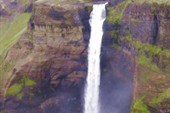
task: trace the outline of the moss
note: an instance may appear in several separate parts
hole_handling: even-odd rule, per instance
[[[116,29],[110,32],[110,33],[112,37],[114,37],[119,34],[120,34],[120,30],[118,29]]]
[[[27,39],[28,37],[28,40],[32,41],[33,40],[33,36],[31,34],[29,35],[28,35]]]
[[[86,7],[88,11],[89,16],[91,12],[92,12],[93,8],[92,6],[88,6]]]
[[[7,89],[6,96],[15,96],[20,93],[23,87],[22,84],[18,83],[13,84],[8,90]]]
[[[156,64],[152,63],[152,58],[148,58],[144,55],[138,55],[137,62],[139,65],[142,65],[147,67],[155,71],[159,72],[160,70],[157,66]]]
[[[168,99],[170,99],[170,88],[169,88],[165,90],[156,97],[153,98],[149,103],[150,106],[153,107],[157,106],[158,105],[164,101]]]
[[[124,12],[126,8],[130,2],[130,0],[125,0],[125,1],[121,3],[115,7],[109,7],[108,10],[108,15],[106,19],[108,23],[109,22],[111,24],[121,24],[122,19]]]
[[[117,43],[118,42],[119,42],[121,38],[120,34],[121,34],[120,32],[121,24],[124,12],[126,8],[130,2],[130,0],[125,0],[125,1],[119,4],[115,7],[109,7],[107,8],[108,12],[108,17],[107,15],[106,20],[110,25],[111,23],[114,27],[115,25],[114,30],[110,31],[110,35],[112,39],[113,37],[113,41]],[[119,48],[120,50],[119,44],[113,44],[112,47],[117,48]]]
[[[138,80],[141,81],[141,84],[146,84],[150,82],[151,79],[152,79],[152,75],[150,74],[150,72],[149,72],[150,70],[149,71],[146,69],[146,67],[141,67],[141,66],[138,66],[138,70],[139,72],[138,75],[139,75],[139,79]],[[140,67],[140,68],[139,68]],[[140,70],[140,71],[139,70]]]
[[[144,97],[139,97],[141,98],[136,99],[133,104],[131,108],[131,113],[151,113],[148,109],[148,108],[144,103],[143,101]]]
[[[170,58],[170,50],[164,50],[166,49],[162,50],[160,54],[168,58],[169,60]]]
[[[121,46],[117,44],[113,44],[112,47],[118,50],[121,50],[123,48]]]
[[[31,80],[28,76],[25,76],[19,80],[18,83],[14,83],[8,90],[7,89],[6,96],[13,96],[19,99],[22,99],[23,98],[25,94],[27,94],[31,97],[34,96],[32,92],[30,92],[33,86],[36,84],[35,81]],[[29,94],[28,92],[23,92],[23,90],[26,86],[29,90]]]
[[[22,4],[22,6],[27,7],[25,6],[29,5],[30,1],[28,0],[17,0],[18,2]]]
[[[108,15],[106,20],[110,23],[113,24],[120,24],[122,19],[122,16],[119,12],[118,14],[116,10],[112,8],[108,8]]]
[[[163,71],[167,73],[170,72],[170,65],[168,61],[170,61],[170,51],[162,48],[158,46],[147,43],[143,43],[139,40],[132,38],[133,37],[129,34],[131,33],[126,33],[126,36],[121,36],[120,33],[120,29],[114,29],[114,30],[110,32],[110,36],[114,39],[116,43],[124,42],[125,43],[130,47],[134,48],[136,53],[136,57],[138,64],[145,66],[155,71],[160,72],[160,68],[159,70],[160,67],[162,72]],[[123,14],[126,8],[131,1],[129,0],[127,0],[123,2],[115,7],[109,7],[108,10],[108,14],[107,21],[112,24],[116,26],[116,25],[120,25],[121,27],[121,23],[123,15]],[[146,1],[148,0],[146,0],[139,1],[141,2],[144,3],[152,3],[152,9],[153,13],[156,13],[159,7],[157,7],[161,4],[169,3],[168,1],[154,0]],[[140,3],[136,0],[132,0],[136,3]],[[117,48],[114,43],[112,47]],[[161,61],[159,60],[157,59],[161,59]],[[160,62],[157,62],[158,61]]]
[[[82,0],[85,2],[92,2],[92,0]]]
[[[24,85],[28,87],[31,87],[35,85],[36,84],[35,81],[34,81],[27,77],[24,77]]]
[[[140,3],[141,4],[145,3],[152,4],[159,4],[159,5],[163,4],[170,5],[170,1],[168,0],[132,0],[136,3]]]
[[[20,99],[20,100],[24,97],[24,93],[22,91],[20,94],[19,92],[16,96],[16,98]]]
[[[170,59],[170,51],[165,49],[162,49],[161,47],[147,43],[143,43],[139,40],[132,38],[131,34],[127,33],[124,37],[120,36],[120,41],[123,42],[127,43],[127,44],[135,49],[137,62],[140,65],[142,65],[147,67],[153,70],[154,71],[158,72],[163,71],[168,72],[169,68],[170,70],[170,64],[169,66],[168,62]],[[162,63],[164,59],[164,65],[165,63],[166,67],[164,66],[161,67],[160,65],[159,66],[158,68],[158,64],[154,63],[153,60],[154,57],[158,57],[156,58],[162,57],[163,59],[161,62]],[[166,69],[164,69],[162,67],[164,67]],[[162,68],[161,70],[160,68],[161,68]],[[166,59],[168,60],[165,60]]]

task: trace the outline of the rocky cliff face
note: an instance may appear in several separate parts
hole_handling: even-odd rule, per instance
[[[31,113],[44,112],[44,113],[48,112],[52,113],[57,111],[59,113],[81,113],[83,110],[83,94],[84,86],[87,70],[87,49],[90,33],[89,16],[91,9],[91,5],[78,4],[70,5],[66,4],[55,6],[51,4],[41,3],[34,3],[32,15],[29,23],[27,32],[23,34],[19,41],[11,48],[6,57],[6,62],[15,62],[11,77],[5,87],[5,93],[6,97],[3,110],[10,113],[26,112]],[[102,49],[102,61],[101,65],[102,69],[101,90],[102,105],[103,103],[102,111],[112,112],[113,111],[122,113],[126,111],[130,111],[130,106],[132,95],[132,87],[133,63],[131,60],[123,51],[110,48],[111,43],[108,43],[109,38],[106,33],[103,39],[104,43]],[[117,90],[118,85],[124,90]],[[15,86],[20,87],[16,92]],[[112,90],[111,86],[115,86],[115,90]],[[126,91],[128,95],[121,95]],[[118,101],[122,99],[122,103]],[[128,65],[132,65],[129,68]],[[114,107],[110,106],[114,104]],[[105,27],[107,27],[106,23]],[[123,96],[123,98],[119,95]]]
[[[87,18],[86,12],[84,7],[74,7],[68,10],[62,7],[55,7],[45,4],[41,4],[37,6],[35,5],[33,11],[32,17],[30,21],[29,28],[27,31],[8,53],[6,60],[8,62],[16,61],[12,74],[10,81],[11,83],[6,85],[12,87],[21,80],[26,76],[36,83],[32,88],[24,85],[15,95],[16,97],[20,92],[24,92],[21,100],[17,98],[13,97],[8,88],[7,92],[6,92],[8,96],[5,105],[5,111],[11,113],[18,113],[22,108],[24,112],[34,113],[39,111],[44,112],[55,112],[56,110],[60,113],[66,113],[70,112],[79,113],[82,111],[82,105],[81,100],[83,88],[87,70],[86,61],[86,53],[87,43],[85,43],[84,35],[89,35],[86,29],[83,25],[83,23],[86,24],[86,20],[81,20]],[[33,104],[36,108],[30,108]],[[30,92],[32,92],[33,96],[30,96]],[[12,96],[13,100],[8,98]],[[16,106],[11,106],[12,103]],[[85,31],[83,33],[82,29]]]
[[[85,5],[82,3],[68,3],[70,4],[62,3],[57,5],[49,3],[43,3],[36,2],[33,6],[32,15],[27,30],[16,44],[9,50],[5,60],[8,63],[12,62],[13,66],[10,78],[4,88],[5,98],[0,109],[6,113],[35,113],[39,112],[44,113],[71,113],[83,113],[83,93],[85,80],[87,72],[87,50],[90,33],[89,16],[91,9],[91,4],[89,3]],[[146,95],[144,101],[154,113],[158,113],[163,110],[166,113],[167,109],[168,101],[162,101],[157,104],[154,103],[154,97],[161,95],[169,87],[169,75],[167,73],[169,62],[168,63],[169,57],[164,56],[165,50],[169,51],[170,47],[169,46],[169,8],[165,5],[138,4],[130,3],[125,9],[121,19],[121,23],[112,23],[105,22],[104,29],[105,32],[103,38],[101,58],[101,109],[102,113],[111,113],[115,112],[120,113],[129,113],[133,99]],[[154,63],[162,69],[166,67],[166,71],[160,72],[151,69],[155,69],[155,65],[149,65]],[[147,59],[143,60],[147,62],[142,62],[141,58],[144,58],[148,55],[151,50],[151,61]],[[148,53],[148,49],[144,50],[144,56],[142,50],[142,57],[140,51],[145,47],[151,48]],[[156,54],[152,51],[157,51],[158,48],[161,54]],[[112,1],[114,5],[118,1]],[[111,3],[110,7],[114,9]],[[112,15],[116,18],[117,15]],[[125,36],[129,34],[132,36]],[[137,105],[140,109],[142,107]]]
[[[124,13],[123,22],[125,24],[125,28],[129,30],[132,34],[132,36],[142,41],[143,42],[148,43],[146,42],[157,45],[165,49],[170,49],[169,42],[170,44],[170,38],[168,37],[169,33],[169,7],[164,4],[160,5],[142,4],[130,4]]]
[[[137,77],[135,81],[137,81],[136,88],[137,86],[137,97],[139,97],[143,95],[147,95],[143,101],[151,108],[153,113],[160,113],[162,112],[167,113],[169,112],[169,108],[164,106],[169,106],[169,103],[166,102],[169,101],[169,96],[161,97],[158,95],[164,95],[167,90],[168,94],[169,92],[168,88],[170,87],[169,82],[170,78],[168,69],[169,71],[170,58],[168,54],[169,54],[170,47],[169,42],[170,44],[170,39],[169,34],[170,36],[169,27],[170,27],[169,22],[169,12],[170,10],[168,5],[164,4],[150,4],[146,3],[140,4],[134,3],[130,3],[127,7],[124,13],[122,20],[122,26],[121,31],[122,29],[123,34],[130,33],[131,35],[132,40],[128,40],[128,42],[132,47],[131,49],[127,48],[128,49],[133,53],[132,51],[135,51],[135,56],[137,60]],[[162,101],[159,102],[155,102],[158,98]],[[154,66],[156,67],[157,66],[159,68],[153,68]],[[144,58],[145,55],[146,59],[141,59]],[[163,83],[158,83],[161,81]],[[146,61],[146,63],[143,62]]]
[[[169,45],[170,41],[169,34],[169,6],[164,4],[160,5],[156,4],[129,4],[124,13],[123,20],[122,25],[123,23],[123,31],[126,32],[130,32],[132,36],[133,37],[143,43],[150,44],[158,47],[158,49],[153,51],[157,51],[159,48],[161,51],[169,51],[170,47]],[[169,53],[167,52],[167,55],[155,55],[153,60],[158,66],[159,67],[168,72],[169,68]]]

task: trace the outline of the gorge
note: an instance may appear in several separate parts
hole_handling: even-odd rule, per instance
[[[93,11],[93,4],[101,4],[108,2],[106,9],[106,14],[101,16],[106,19],[103,23],[103,36],[101,40],[101,45],[100,58],[98,65],[100,68],[100,80],[99,93],[90,91],[87,95],[94,92],[94,95],[90,101],[95,97],[99,98],[100,105],[96,105],[101,113],[170,113],[170,83],[170,36],[170,2],[166,0],[78,0],[0,0],[0,113],[84,113],[85,105],[85,89],[88,77],[89,55],[88,48],[92,39],[91,34],[94,28],[89,24],[90,15]],[[102,31],[97,31],[93,35],[97,35]],[[97,40],[92,42],[100,44]],[[91,50],[98,46],[92,46]],[[94,60],[99,60],[97,56]]]

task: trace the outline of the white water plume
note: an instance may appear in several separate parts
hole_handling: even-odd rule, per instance
[[[84,113],[100,113],[100,106],[99,95],[100,77],[100,57],[101,47],[103,32],[103,24],[105,20],[106,16],[106,12],[105,7],[106,3],[104,4],[97,4],[93,5],[93,9],[90,16],[91,16],[91,19],[89,20],[91,27],[91,33],[89,45],[88,50],[88,73],[86,82],[87,82],[85,89],[84,100],[85,100],[84,109]]]

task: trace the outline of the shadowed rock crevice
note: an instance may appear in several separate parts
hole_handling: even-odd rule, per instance
[[[83,26],[82,30],[84,39],[84,41],[88,47],[88,44],[90,37],[91,28],[89,23],[90,15],[92,8],[92,6],[88,6],[90,7],[86,7],[83,9],[79,10],[79,16],[81,20]]]
[[[157,15],[154,15],[153,18],[153,25],[151,29],[152,29],[152,39],[151,43],[154,45],[156,45],[157,44],[159,39],[158,40],[159,34],[159,26],[160,26],[159,22],[160,24],[159,19]]]

